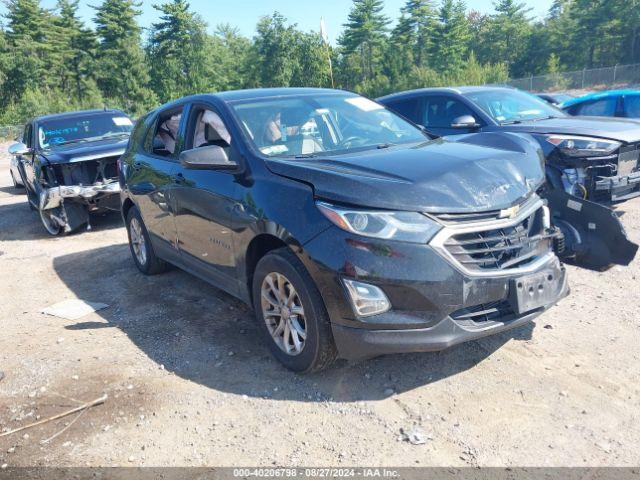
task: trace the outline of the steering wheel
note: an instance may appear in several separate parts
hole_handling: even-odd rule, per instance
[[[338,145],[340,147],[347,149],[357,145],[358,141],[361,145],[362,144],[367,141],[361,137],[353,135],[343,139]],[[356,145],[353,144],[356,143]]]

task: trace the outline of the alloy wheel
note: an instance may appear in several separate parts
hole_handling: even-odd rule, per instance
[[[130,222],[130,238],[134,254],[136,258],[140,265],[145,265],[147,260],[146,242],[144,235],[142,231],[142,226],[137,218],[133,217]]]
[[[263,317],[269,332],[273,340],[283,352],[291,356],[297,356],[303,351],[307,335],[307,324],[304,311],[299,294],[291,282],[283,275],[273,271],[264,278],[261,288],[261,304]]]
[[[61,231],[61,227],[56,219],[53,214],[52,210],[47,210],[39,209],[39,214],[43,225],[49,234],[53,236],[57,236]]]

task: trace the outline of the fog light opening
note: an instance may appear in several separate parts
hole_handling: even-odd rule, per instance
[[[379,287],[361,282],[345,279],[343,281],[349,294],[352,306],[356,315],[363,317],[367,317],[384,313],[390,310],[391,306],[390,302],[385,294]]]

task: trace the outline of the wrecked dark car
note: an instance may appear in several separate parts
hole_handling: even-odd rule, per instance
[[[548,186],[563,191],[580,198],[603,204],[614,204],[640,195],[640,122],[629,119],[596,117],[573,117],[535,96],[516,89],[486,86],[481,87],[430,88],[392,94],[379,99],[378,101],[408,119],[424,127],[430,132],[443,136],[480,132],[513,132],[530,134],[537,140],[545,155]]]
[[[538,143],[529,136],[505,133],[471,135],[459,142],[437,139],[377,103],[348,92],[319,89],[263,89],[187,97],[156,109],[138,122],[120,164],[121,200],[133,260],[140,271],[148,275],[161,273],[171,263],[252,305],[262,332],[274,356],[290,370],[308,372],[325,368],[337,357],[356,359],[390,353],[433,351],[523,325],[553,306],[568,293],[566,270],[557,256],[567,248],[546,201],[538,195],[546,179]],[[593,223],[582,259],[601,268],[630,261],[610,251],[626,247],[632,259],[637,246],[628,241],[616,216],[602,218],[579,198],[565,211],[567,198],[554,198],[556,221]]]
[[[120,186],[118,182],[117,161],[125,150],[133,124],[130,118],[120,110],[92,110],[66,113],[35,118],[26,124],[21,142],[11,145],[8,152],[14,156],[22,183],[25,187],[30,207],[38,213],[44,227],[51,236],[72,232],[85,225],[90,229],[90,214],[118,210]]]

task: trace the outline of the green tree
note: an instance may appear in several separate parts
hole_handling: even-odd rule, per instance
[[[161,13],[160,22],[152,24],[149,43],[147,48],[152,86],[160,101],[164,102],[190,94],[216,89],[217,76],[213,74],[212,54],[217,45],[213,45],[206,32],[206,25],[202,19],[191,10],[186,0],[172,0],[153,7]],[[224,80],[218,84],[223,85]]]
[[[491,47],[491,55],[486,60],[492,63],[507,62],[512,76],[524,73],[517,63],[522,59],[528,44],[528,39],[531,33],[531,26],[527,16],[531,9],[526,9],[524,3],[519,3],[515,0],[499,0],[495,5],[496,14],[491,17],[488,40]]]
[[[418,67],[424,67],[428,65],[430,53],[433,49],[434,35],[437,28],[438,15],[433,0],[407,0],[406,4],[401,9],[402,14],[406,15],[405,20],[407,30],[412,33],[408,39],[413,49],[415,62]]]
[[[360,70],[359,75],[363,81],[371,81],[380,71],[383,47],[387,38],[386,33],[389,20],[382,12],[384,7],[382,0],[353,0],[353,5],[348,17],[348,21],[345,25],[345,30],[340,38],[338,43],[343,47],[345,55],[358,55],[360,59]],[[346,63],[353,65],[352,61]]]
[[[437,26],[434,37],[434,42],[433,63],[437,71],[445,73],[455,74],[461,70],[465,63],[467,56],[469,41],[471,37],[470,26],[466,16],[466,7],[463,1],[443,0],[439,15],[439,23]]]
[[[77,15],[78,7],[78,0],[59,0],[56,7],[58,14],[54,17],[51,29],[51,38],[50,42],[55,55],[55,62],[49,75],[57,80],[56,88],[66,92],[72,92],[73,100],[81,104],[89,98],[100,101],[101,94],[97,88],[94,76],[95,62],[95,53],[97,46],[97,41],[93,32],[84,25]]]
[[[155,95],[149,87],[149,75],[148,66],[141,45],[141,29],[136,20],[140,13],[139,8],[140,4],[132,0],[105,0],[100,6],[96,7],[96,15],[94,20],[96,24],[96,31],[99,41],[97,52],[97,77],[98,85],[106,98],[130,112],[136,114],[142,113],[157,102]]]

